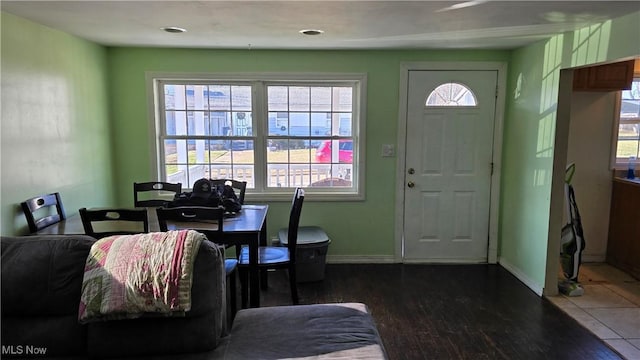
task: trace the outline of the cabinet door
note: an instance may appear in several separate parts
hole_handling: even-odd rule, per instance
[[[633,79],[634,64],[636,60],[627,61],[595,66],[587,67],[574,70],[573,89],[579,91],[614,91],[630,89]]]
[[[627,272],[635,278],[640,279],[640,185],[626,183],[614,180],[612,188],[612,195],[611,200],[609,234],[606,259],[607,263]]]

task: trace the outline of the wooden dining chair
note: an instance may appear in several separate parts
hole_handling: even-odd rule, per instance
[[[181,229],[188,228],[202,233],[206,236],[208,240],[218,244],[224,249],[222,242],[223,236],[225,208],[221,207],[183,206],[182,207],[164,208],[156,208],[156,212],[160,231],[167,231],[170,229]],[[229,285],[231,321],[235,315],[237,309],[236,292],[236,271],[238,260],[235,258],[231,259],[225,259],[225,272]]]
[[[261,246],[258,251],[258,266],[261,270],[278,269],[285,269],[288,271],[292,302],[296,306],[299,302],[297,290],[296,271],[296,254],[298,230],[304,197],[304,190],[298,187],[294,193],[290,212],[288,230],[288,243],[286,247],[282,246]],[[244,309],[247,306],[248,292],[249,248],[245,246],[241,248],[238,264],[240,274],[242,305]]]
[[[34,233],[48,226],[66,219],[64,208],[61,199],[60,195],[59,192],[42,195],[25,200],[21,204],[29,229],[30,233]]]
[[[244,204],[245,192],[246,192],[247,182],[245,181],[241,181],[230,179],[211,179],[210,181],[212,185],[224,185],[228,183],[234,190],[236,194],[241,205]]]
[[[94,209],[81,208],[79,211],[85,233],[88,235],[98,239],[113,235],[145,233],[149,233],[149,225],[147,213],[147,209],[100,208]]]
[[[182,191],[182,183],[173,183],[152,181],[152,182],[133,183],[134,201],[134,207],[156,207],[165,206],[172,201],[174,196]]]

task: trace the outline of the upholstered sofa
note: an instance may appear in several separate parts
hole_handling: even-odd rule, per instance
[[[231,329],[227,329],[225,304],[219,300],[225,297],[223,267],[219,249],[208,241],[202,242],[194,262],[191,296],[191,310],[181,317],[144,316],[140,318],[79,323],[78,314],[85,264],[91,246],[96,240],[89,236],[52,236],[2,237],[1,281],[2,311],[1,327],[2,358],[75,359],[115,359],[119,358],[156,359],[255,359],[312,358],[385,359],[386,355],[374,322],[365,305],[357,303],[284,306],[241,310],[237,313]]]

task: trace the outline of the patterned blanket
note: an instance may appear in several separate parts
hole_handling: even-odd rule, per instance
[[[175,231],[129,235],[117,235],[104,238],[94,243],[86,260],[79,311],[79,322],[84,323],[101,320],[135,318],[150,313],[167,316],[184,316],[184,312],[189,311],[191,307],[191,290],[194,261],[201,243],[205,239],[204,235],[192,230]]]

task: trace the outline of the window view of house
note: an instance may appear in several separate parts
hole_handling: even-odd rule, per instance
[[[232,178],[248,182],[249,189],[259,192],[271,189],[302,187],[327,188],[356,189],[353,180],[358,170],[354,160],[355,141],[358,127],[357,104],[354,100],[357,83],[352,81],[332,84],[294,84],[253,82],[231,84],[218,82],[186,83],[179,81],[161,81],[159,91],[163,95],[159,100],[160,145],[158,156],[161,165],[163,180],[191,185],[200,178]],[[255,109],[255,104],[265,104]]]

